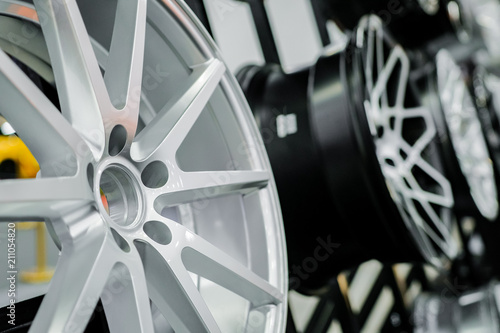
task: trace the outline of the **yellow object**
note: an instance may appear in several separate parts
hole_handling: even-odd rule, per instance
[[[344,299],[346,305],[350,313],[351,312],[352,312],[349,298],[348,293],[349,286],[346,274],[342,273],[337,276],[337,282],[339,286],[339,288]]]
[[[39,164],[28,148],[20,138],[15,135],[9,136],[0,136],[0,163],[6,160],[12,160],[16,166],[16,178],[35,178],[39,170]],[[47,267],[46,252],[46,243],[45,226],[43,222],[21,222],[16,224],[16,228],[20,230],[25,230],[36,229],[36,266],[33,270],[21,272],[21,278],[24,282],[31,283],[45,283],[50,281],[53,275],[54,271]]]
[[[39,170],[39,165],[38,163],[28,148],[20,138],[14,135],[9,136],[0,136],[0,163],[4,161],[9,159],[14,161],[16,165],[17,169],[17,178],[35,178],[37,173]]]
[[[37,226],[38,222],[19,222],[17,223],[16,224],[16,230],[28,230],[35,229]]]
[[[27,222],[36,224],[36,243],[37,251],[36,266],[33,270],[21,272],[21,278],[24,282],[31,283],[45,283],[50,281],[53,275],[54,271],[47,268],[46,253],[46,243],[45,226],[43,222]]]

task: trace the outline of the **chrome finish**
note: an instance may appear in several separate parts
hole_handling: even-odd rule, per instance
[[[284,236],[275,186],[267,157],[252,115],[236,82],[220,58],[214,45],[184,3],[171,0],[118,1],[111,31],[95,27],[109,20],[101,1],[35,0],[36,13],[28,4],[10,1],[0,1],[0,23],[15,20],[32,33],[24,48],[5,42],[0,53],[0,112],[28,146],[40,164],[41,172],[36,179],[0,181],[0,219],[6,221],[45,219],[62,248],[56,271],[31,328],[30,332],[83,332],[98,300],[102,301],[111,332],[284,332],[287,307],[287,268]],[[23,60],[28,66],[43,62],[52,69],[61,106],[61,113],[5,52],[16,58],[19,53],[27,55]],[[37,26],[30,26],[39,19],[46,45]],[[107,33],[110,47],[99,43]]]

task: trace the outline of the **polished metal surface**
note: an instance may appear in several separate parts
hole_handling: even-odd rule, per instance
[[[37,179],[0,180],[0,220],[9,221],[44,219],[61,251],[55,274],[31,328],[30,332],[82,332],[100,298],[111,332],[284,332],[287,306],[287,273],[285,243],[275,186],[261,139],[243,95],[218,54],[214,45],[183,2],[146,0],[120,1],[110,11],[101,1],[37,0],[34,8],[22,2],[0,1],[0,28],[8,23],[17,25],[20,39],[2,40],[0,54],[0,111],[35,156],[41,167]],[[52,69],[60,103],[60,111],[8,55],[26,64],[50,83]]]

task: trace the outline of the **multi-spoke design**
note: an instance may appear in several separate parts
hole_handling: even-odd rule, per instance
[[[437,80],[440,100],[453,147],[459,163],[460,168],[468,184],[474,202],[483,216],[492,220],[497,217],[499,208],[496,184],[492,161],[490,156],[477,111],[471,95],[463,78],[461,70],[447,50],[442,50],[436,55]]]
[[[376,148],[376,154],[391,195],[403,218],[424,256],[432,263],[441,266],[442,253],[449,258],[454,258],[458,250],[457,245],[452,236],[452,216],[451,211],[454,201],[450,183],[433,163],[433,159],[430,147],[437,134],[431,111],[420,105],[409,106],[406,97],[410,68],[409,58],[403,49],[387,40],[380,19],[374,16],[369,16],[362,19],[357,31],[357,47],[363,48],[363,69],[366,82],[367,98],[364,103],[367,118]]]
[[[283,234],[273,180],[263,147],[247,106],[232,77],[184,5],[172,1],[118,0],[109,33],[99,20],[110,21],[99,1],[88,1],[78,4],[73,0],[34,0],[35,8],[9,1],[0,6],[0,20],[18,21],[20,29],[28,27],[32,37],[28,46],[13,45],[0,52],[0,114],[5,117],[30,149],[41,167],[37,179],[0,181],[0,219],[7,221],[45,219],[61,249],[56,272],[31,328],[32,332],[82,332],[100,298],[111,332],[239,332],[283,332],[286,309],[286,265]],[[25,58],[28,66],[48,52],[60,103],[60,111],[13,60],[20,61],[19,48],[24,55],[38,46],[38,51]],[[43,35],[26,21],[41,22]]]

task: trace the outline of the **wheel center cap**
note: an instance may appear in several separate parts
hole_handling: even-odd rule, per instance
[[[99,191],[100,197],[98,201],[102,212],[110,218],[115,223],[121,226],[131,226],[138,222],[143,208],[141,190],[141,188],[137,179],[130,170],[119,164],[110,164],[102,172],[99,181]]]

